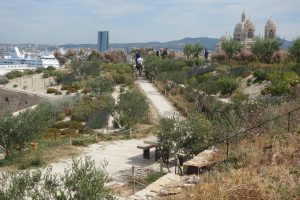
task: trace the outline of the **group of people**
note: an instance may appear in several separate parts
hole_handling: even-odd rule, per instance
[[[141,57],[139,53],[136,53],[134,60],[135,60],[135,66],[136,74],[136,78],[137,78],[139,74],[140,77],[143,69],[143,67],[144,61],[142,57]],[[205,47],[204,53],[204,57],[206,61],[208,59],[208,55],[209,53],[207,49]],[[165,48],[162,52],[162,56],[167,56],[167,48]],[[159,55],[159,53],[157,50],[156,55]]]

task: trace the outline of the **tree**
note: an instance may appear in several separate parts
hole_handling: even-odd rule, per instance
[[[137,91],[133,91],[127,90],[126,92],[121,94],[119,98],[119,101],[115,108],[115,112],[119,117],[120,121],[122,121],[125,123],[125,127],[130,128],[134,125],[146,119],[148,113],[149,107],[147,100],[142,94]]]
[[[289,48],[289,52],[295,59],[297,63],[300,63],[300,38],[298,38],[294,40],[293,45]]]
[[[193,45],[191,44],[186,44],[183,48],[183,52],[187,57],[187,59],[189,59],[193,52]]]
[[[224,50],[227,55],[230,61],[232,59],[235,53],[241,50],[242,46],[239,42],[232,40],[228,40],[230,41],[224,41],[221,46],[222,50]]]
[[[38,138],[40,134],[40,130],[51,125],[55,120],[57,116],[56,109],[48,103],[41,103],[36,109],[23,112],[16,116],[14,116],[10,113],[7,113],[0,117],[0,143],[1,147],[5,150],[5,157],[8,158],[12,155],[13,148],[16,147],[20,150],[24,148],[26,143]]]
[[[205,47],[200,44],[194,44],[192,47],[192,53],[194,57],[198,58],[201,52],[202,52],[204,48]]]
[[[111,200],[115,199],[114,193],[107,185],[110,181],[108,174],[105,170],[106,162],[99,167],[96,167],[95,162],[89,157],[84,158],[86,159],[73,160],[71,168],[65,170],[64,174],[60,175],[53,173],[51,168],[48,168],[44,173],[40,170],[15,173],[16,172],[8,173],[2,173],[2,177],[0,180],[0,199],[17,199],[21,200],[30,199],[40,200],[44,199],[65,200],[71,200],[75,199],[79,200],[83,200],[87,199],[94,200],[104,199]]]
[[[270,63],[271,61],[271,59],[274,53],[279,50],[279,48],[281,45],[279,39],[266,38],[262,39],[263,38],[258,38],[254,41],[256,42],[251,46],[252,51],[260,61],[266,63]]]

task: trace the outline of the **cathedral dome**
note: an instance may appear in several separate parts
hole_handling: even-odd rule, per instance
[[[255,25],[252,19],[250,17],[246,20],[245,25],[248,29],[249,28],[254,29],[255,27]]]

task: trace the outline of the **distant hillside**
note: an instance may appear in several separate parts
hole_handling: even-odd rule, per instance
[[[186,44],[194,44],[199,43],[203,45],[210,50],[214,50],[219,39],[203,37],[199,37],[201,38],[185,38],[180,40],[176,40],[167,42],[158,42],[138,43],[131,43],[123,44],[117,43],[109,45],[113,48],[123,48],[127,49],[136,48],[155,48],[153,49],[166,48],[176,50],[182,50],[183,46]]]
[[[166,48],[174,50],[182,50],[183,46],[187,44],[194,44],[199,43],[205,46],[208,50],[213,51],[216,49],[217,41],[218,43],[219,39],[213,38],[204,37],[194,38],[190,38],[188,37],[183,39],[166,42],[157,42],[137,43],[114,43],[110,44],[111,49],[112,48],[122,48],[128,50],[132,49],[133,48],[152,48],[157,49],[162,48]],[[62,47],[67,48],[97,48],[97,44],[64,44],[66,45],[62,45]],[[287,41],[289,40],[282,39],[283,44],[281,48],[287,48],[292,45],[292,41]]]

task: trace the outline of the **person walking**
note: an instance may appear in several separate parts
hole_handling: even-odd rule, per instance
[[[138,74],[140,77],[141,75],[141,74],[143,67],[143,63],[144,61],[142,57],[138,57],[140,58],[137,58],[136,63],[136,78]]]
[[[205,47],[204,54],[205,60],[209,59],[208,58],[208,55],[209,53],[207,49]]]

